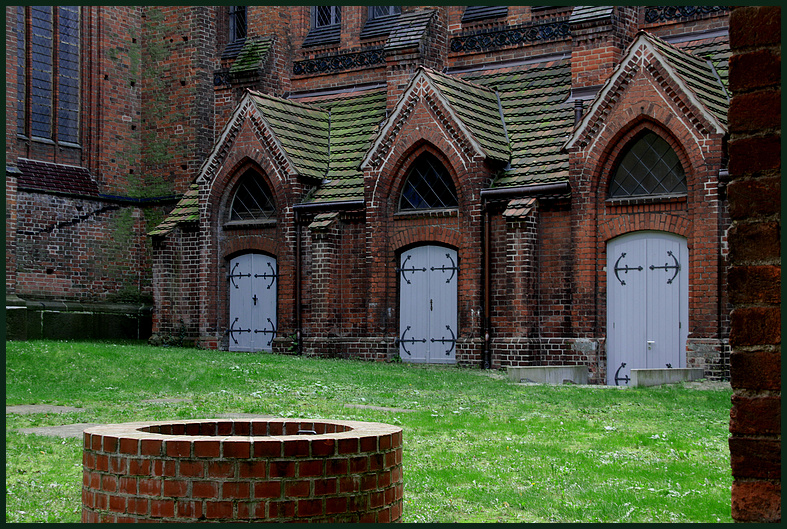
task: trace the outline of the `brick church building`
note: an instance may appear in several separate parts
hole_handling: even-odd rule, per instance
[[[158,343],[188,343],[230,351],[261,351],[484,366],[585,364],[595,384],[625,384],[632,367],[702,367],[710,378],[729,377],[729,306],[726,288],[728,211],[725,192],[727,182],[729,11],[722,7],[393,6],[245,7],[7,7],[6,282],[9,331],[19,337],[63,337],[78,328],[94,336],[111,329]]]

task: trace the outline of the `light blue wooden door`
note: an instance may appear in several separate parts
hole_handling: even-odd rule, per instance
[[[276,336],[277,314],[276,310],[277,294],[277,268],[275,258],[263,254],[249,253],[238,256],[230,261],[229,290],[230,323],[229,328],[229,351],[272,351],[272,339]]]
[[[618,237],[607,244],[607,384],[612,385],[628,385],[631,369],[648,368],[685,367],[688,329],[688,250],[685,238],[662,232],[638,232]]]
[[[427,245],[414,248],[402,253],[399,266],[400,292],[400,306],[399,353],[403,361],[419,363],[456,363],[457,311],[457,290],[459,270],[456,251],[445,247]]]

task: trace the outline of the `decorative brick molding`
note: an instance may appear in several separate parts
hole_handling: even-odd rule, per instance
[[[126,423],[88,428],[84,433],[83,465],[82,522],[231,522],[244,521],[301,522],[399,522],[402,514],[403,481],[402,462],[402,428],[384,424],[352,421],[313,421],[302,419],[221,420],[217,419]]]

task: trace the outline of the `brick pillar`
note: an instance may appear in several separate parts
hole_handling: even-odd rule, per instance
[[[781,518],[781,450],[780,275],[780,188],[781,64],[780,7],[740,7],[733,9],[730,20],[730,88],[733,95],[729,112],[730,141],[729,145],[731,181],[728,194],[732,226],[729,233],[730,258],[729,293],[733,308],[731,316],[731,381],[733,389],[729,444],[733,477],[732,494],[732,518],[741,522],[779,522]]]
[[[308,354],[331,355],[335,352],[326,338],[336,337],[338,329],[337,313],[341,312],[341,295],[338,288],[338,278],[335,270],[340,242],[340,231],[337,211],[315,215],[314,221],[308,226],[312,233],[312,256],[310,278],[312,284],[311,295],[312,316],[304,335],[304,352]]]

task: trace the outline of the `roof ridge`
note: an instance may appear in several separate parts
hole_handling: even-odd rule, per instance
[[[466,85],[473,88],[480,89],[484,91],[488,92],[493,95],[496,91],[486,86],[474,83],[470,81],[464,79],[458,76],[454,76],[439,72],[429,67],[421,66],[422,70],[423,69],[428,76],[430,73],[435,75],[438,77],[451,80],[451,81]]]
[[[289,106],[298,107],[309,110],[319,112],[326,112],[325,110],[316,107],[307,103],[300,103],[290,100],[268,94],[251,89],[247,89],[247,92],[251,95],[259,98],[271,100],[287,104]]]

